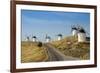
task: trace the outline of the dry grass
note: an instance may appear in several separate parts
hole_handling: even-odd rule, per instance
[[[38,41],[37,43],[29,42],[22,42],[21,47],[21,61],[22,63],[33,62],[39,62],[46,61],[48,58],[47,54],[44,47],[43,46],[41,47],[36,46],[38,45]]]
[[[61,51],[61,52],[67,56],[70,56],[78,58],[85,60],[90,58],[90,43],[89,42],[79,43],[77,41],[77,37],[75,36],[70,36],[68,37],[67,37],[59,41],[53,41],[51,44],[56,48]]]

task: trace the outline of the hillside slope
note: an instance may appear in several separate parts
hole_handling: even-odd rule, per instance
[[[40,42],[34,42],[36,43],[32,42],[26,41],[28,42],[24,41],[22,42],[20,43],[22,43],[21,46],[21,61],[22,63],[33,62],[39,62],[46,61],[48,58],[46,51],[44,46],[40,46],[39,43]]]
[[[89,56],[90,52],[90,43],[88,42],[81,43],[77,42],[77,37],[75,36],[70,36],[66,37],[59,41],[55,41],[51,42],[52,45],[60,51],[67,56],[70,56],[82,59],[82,60],[86,60],[90,58],[90,54]]]

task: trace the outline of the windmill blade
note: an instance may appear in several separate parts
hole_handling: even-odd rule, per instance
[[[49,37],[48,36],[47,33],[45,38]]]
[[[91,34],[89,32],[85,32],[89,35]]]
[[[82,27],[82,28],[88,36],[89,35],[90,35],[88,31],[86,31],[86,29]]]
[[[71,26],[71,33],[72,31],[72,24]]]
[[[77,29],[80,29],[80,25],[78,23],[77,25]]]
[[[71,33],[73,30],[72,28],[74,28],[74,25],[71,25]]]
[[[85,30],[86,34],[89,35],[91,34]]]

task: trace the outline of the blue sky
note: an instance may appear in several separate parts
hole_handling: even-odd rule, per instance
[[[85,29],[89,34],[90,30],[90,14],[88,13],[72,12],[68,12],[52,11],[46,11],[30,10],[21,10],[21,22],[22,28],[21,26],[22,30],[22,39],[23,41],[26,37],[27,36],[33,37],[31,36],[33,35],[35,36],[39,39],[37,40],[44,41],[45,39],[46,34],[52,38],[54,41],[57,37],[57,34],[61,33],[64,37],[71,35],[71,27],[72,25],[76,25],[78,24],[85,28]]]

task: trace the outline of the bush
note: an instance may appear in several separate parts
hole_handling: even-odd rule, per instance
[[[38,47],[42,47],[42,42],[39,42],[38,45]]]

